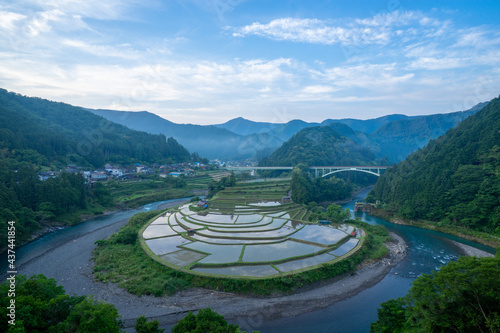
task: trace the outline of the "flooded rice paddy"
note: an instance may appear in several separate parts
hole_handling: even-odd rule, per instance
[[[345,225],[335,227],[331,225],[321,225],[306,223],[297,217],[303,214],[295,207],[293,211],[274,202],[269,204],[264,203],[236,206],[229,213],[219,210],[199,212],[192,210],[188,204],[182,206],[157,218],[145,228],[142,234],[143,243],[158,260],[171,267],[197,274],[225,276],[262,277],[276,276],[306,269],[310,269],[328,262],[332,262],[350,254],[359,248],[360,239],[351,237],[353,226]],[[269,211],[269,206],[276,209]]]

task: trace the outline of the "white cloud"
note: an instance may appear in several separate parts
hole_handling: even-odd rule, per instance
[[[49,11],[42,12],[38,14],[32,19],[28,25],[28,30],[30,35],[34,37],[38,36],[41,33],[47,32],[51,30],[51,23],[60,21],[64,17],[64,13],[59,10],[51,10]]]
[[[338,88],[335,88],[331,86],[321,85],[314,85],[310,86],[306,86],[306,87],[302,89],[302,92],[306,94],[326,94],[338,91]]]
[[[408,67],[410,69],[418,69],[435,70],[452,69],[464,67],[470,65],[470,59],[462,58],[443,58],[425,57],[421,57],[416,60],[411,62]]]
[[[133,49],[130,44],[114,45],[96,45],[88,43],[84,41],[71,39],[63,39],[61,42],[62,45],[68,46],[93,55],[100,57],[113,57],[127,59],[139,59],[141,56],[138,51]]]
[[[242,27],[232,28],[233,36],[240,37],[255,35],[276,40],[328,45],[337,44],[348,45],[379,44],[384,45],[389,43],[396,37],[407,37],[412,34],[415,26],[420,30],[430,30],[434,31],[442,25],[439,21],[428,17],[419,12],[405,11],[394,11],[389,13],[378,14],[368,19],[356,19],[338,24],[325,20],[301,18],[282,18],[273,20],[266,24],[256,22]]]
[[[378,91],[386,89],[395,85],[401,84],[410,80],[414,77],[414,73],[404,73],[394,64],[362,64],[355,66],[351,66],[335,67],[327,69],[324,71],[313,71],[313,73],[317,78],[328,82],[336,87],[344,89],[354,87],[367,88],[371,90]]]
[[[461,47],[468,48],[472,47],[475,48],[484,48],[492,46],[496,46],[500,45],[500,33],[496,32],[489,31],[484,28],[475,27],[468,29],[462,29],[458,32],[458,36],[457,41],[453,46],[463,48]]]
[[[10,31],[14,30],[17,22],[25,19],[27,17],[24,15],[13,12],[4,11],[0,11],[0,28]]]
[[[55,10],[71,16],[75,15],[90,18],[102,20],[114,20],[126,17],[132,8],[151,5],[152,1],[128,0],[108,0],[104,1],[100,0],[22,0],[18,2],[19,7],[31,7],[39,11],[48,11]]]
[[[383,43],[387,42],[387,37],[385,33],[369,27],[361,28],[349,28],[337,26],[328,26],[326,22],[321,20],[313,19],[282,18],[274,20],[267,24],[255,23],[239,28],[234,29],[233,36],[238,37],[243,37],[247,35],[256,35],[277,40],[286,40],[296,42],[300,42],[318,44],[332,44],[339,43],[348,44],[371,43]]]

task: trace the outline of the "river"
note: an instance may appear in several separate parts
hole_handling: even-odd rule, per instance
[[[389,299],[405,295],[413,280],[422,273],[429,273],[450,261],[456,260],[463,252],[451,241],[454,240],[493,253],[494,249],[448,235],[428,230],[402,225],[396,225],[364,213],[356,213],[362,220],[374,225],[379,224],[404,238],[408,245],[407,255],[384,279],[374,286],[350,298],[320,310],[289,318],[261,323],[258,328],[262,333],[269,332],[368,332],[370,323],[377,319],[376,310],[380,303]],[[68,242],[75,241],[78,237],[109,226],[118,229],[124,220],[139,212],[157,209],[160,206],[167,205],[171,206],[187,199],[177,199],[149,204],[139,209],[115,213],[110,215],[98,217],[75,226],[55,231],[16,250],[16,266],[20,266],[42,256]],[[359,193],[354,200],[342,205],[353,210],[355,201],[362,201],[366,196],[368,190]],[[3,273],[7,271],[7,258],[5,254],[0,257],[0,268]],[[78,293],[78,291],[67,288],[67,292]]]
[[[379,304],[393,298],[404,296],[410,287],[412,282],[422,273],[430,273],[446,263],[456,260],[463,253],[451,240],[466,244],[491,253],[495,252],[493,248],[488,247],[453,236],[429,230],[409,226],[393,224],[382,219],[371,216],[365,213],[357,212],[355,216],[366,222],[375,225],[381,225],[404,238],[408,245],[407,255],[384,279],[374,286],[346,300],[337,303],[324,309],[291,318],[282,319],[262,324],[259,328],[261,332],[286,333],[304,332],[327,333],[347,332],[352,333],[369,331],[370,323],[377,320],[377,309]],[[349,208],[353,213],[355,201],[363,201],[370,189],[368,189],[357,194],[354,200],[343,205],[344,208]]]
[[[112,214],[100,216],[71,227],[66,227],[47,234],[21,247],[15,249],[16,253],[15,266],[19,267],[31,260],[38,257],[59,246],[80,236],[111,225],[129,218],[137,213],[151,210],[155,210],[159,207],[166,204],[175,204],[184,202],[187,199],[176,199],[151,203],[135,209],[124,211],[120,211]],[[3,276],[8,270],[7,253],[0,254],[0,276]]]

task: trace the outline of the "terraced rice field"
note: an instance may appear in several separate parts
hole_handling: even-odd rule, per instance
[[[286,195],[286,185],[274,182],[270,184],[247,184],[224,190],[212,202],[209,210],[201,212],[192,211],[188,204],[159,217],[141,231],[141,242],[146,251],[157,260],[171,267],[195,274],[234,277],[263,278],[280,276],[314,268],[330,262],[337,261],[359,249],[363,240],[363,233],[358,230],[356,238],[349,235],[355,230],[353,226],[344,225],[337,227],[312,224],[302,220],[308,213],[302,206],[294,204],[280,204],[278,197]]]
[[[287,194],[288,181],[268,182],[239,184],[219,192],[211,202],[209,209],[201,212],[193,210],[186,204],[159,217],[141,230],[141,242],[146,251],[155,259],[170,267],[194,274],[225,277],[263,278],[281,276],[315,268],[325,264],[337,261],[355,252],[362,245],[364,232],[358,229],[356,238],[349,235],[356,229],[352,226],[344,225],[335,227],[309,223],[305,218],[309,215],[307,209],[293,203],[281,204],[281,198]]]

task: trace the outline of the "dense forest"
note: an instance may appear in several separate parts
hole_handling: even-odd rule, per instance
[[[411,288],[405,297],[390,300],[382,303],[378,311],[378,320],[370,325],[370,333],[428,332],[500,332],[500,304],[499,300],[500,280],[500,252],[493,258],[460,257],[457,262],[451,262],[431,274],[425,274],[417,278],[413,283]]]
[[[259,166],[294,166],[303,163],[310,166],[355,165],[375,165],[375,155],[368,149],[357,144],[353,141],[340,134],[330,126],[318,126],[303,129],[296,134],[268,157],[264,158],[259,162]]]
[[[457,225],[473,229],[500,234],[500,99],[496,98],[476,114],[468,118],[436,140],[431,140],[426,147],[412,154],[405,160],[387,171],[379,180],[367,198],[368,201],[381,200],[387,210],[396,212],[408,219],[422,219],[436,221],[446,224]]]
[[[115,306],[105,302],[96,300],[91,296],[85,296],[67,295],[62,285],[57,284],[55,278],[47,278],[43,273],[28,278],[24,275],[17,275],[13,281],[9,277],[6,282],[0,284],[0,291],[5,297],[0,298],[0,312],[4,320],[0,323],[1,331],[10,333],[19,332],[83,332],[106,333],[123,333],[124,324]],[[148,321],[146,317],[142,315],[136,319],[134,327],[136,333],[162,333],[165,329],[160,329],[158,320]],[[15,282],[15,293],[11,287]],[[215,312],[211,318],[217,315]],[[14,304],[10,300],[15,300]]]
[[[45,223],[58,217],[84,209],[93,204],[107,206],[113,203],[110,193],[105,186],[97,182],[93,188],[85,185],[84,180],[81,174],[61,172],[57,177],[41,181],[38,176],[34,167],[27,165],[19,167],[16,171],[7,168],[5,164],[0,161],[0,228],[7,230],[7,221],[16,221],[16,243],[21,244],[30,240],[32,234],[39,229]],[[70,224],[80,222],[80,217],[65,215],[65,223]],[[0,248],[4,248],[7,243],[7,233],[0,233]]]
[[[27,162],[32,164],[49,166],[53,164],[60,165],[73,164],[84,166],[101,167],[107,162],[112,163],[129,164],[137,162],[154,163],[187,161],[190,157],[190,153],[173,138],[166,139],[165,135],[154,135],[129,129],[121,125],[113,123],[82,108],[37,98],[27,97],[0,89],[0,153],[3,160],[7,159],[13,164]]]
[[[306,166],[304,165],[299,165],[299,168],[293,169],[290,187],[292,200],[296,203],[307,204],[314,202],[318,203],[323,202],[329,202],[344,199],[350,195],[353,189],[353,187],[342,179],[335,178],[325,179],[321,177],[311,179],[309,175],[305,170]]]

